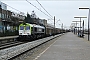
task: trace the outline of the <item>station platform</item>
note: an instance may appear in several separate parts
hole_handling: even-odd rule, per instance
[[[17,38],[19,36],[8,36],[4,37],[0,37],[0,40],[5,39]]]
[[[46,49],[35,58],[34,60],[90,60],[90,42],[82,38],[77,37],[77,35],[75,35],[71,32],[65,34],[59,38],[52,44]]]

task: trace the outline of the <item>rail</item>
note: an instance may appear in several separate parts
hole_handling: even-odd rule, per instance
[[[60,33],[59,35],[55,35],[55,36],[48,37],[41,39],[31,42],[30,42],[16,46],[12,47],[6,49],[0,50],[0,60],[7,60],[12,58],[24,52],[37,46],[48,41],[57,37],[61,35]]]

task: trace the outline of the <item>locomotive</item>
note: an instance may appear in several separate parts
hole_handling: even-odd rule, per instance
[[[60,32],[61,30],[56,28],[55,30],[54,27],[50,27],[52,28],[48,27],[35,24],[25,23],[21,23],[19,26],[19,38],[17,39],[23,40],[21,41],[27,40],[31,41],[36,39],[41,38],[55,34],[61,33]],[[55,31],[56,31],[56,32],[55,33]]]
[[[34,24],[26,23],[21,23],[19,26],[19,39],[32,40],[42,37],[46,36],[45,35],[45,27],[43,26],[38,25]]]

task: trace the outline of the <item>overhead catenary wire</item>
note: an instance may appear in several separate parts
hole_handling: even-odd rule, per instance
[[[50,16],[52,18],[53,18],[50,13],[46,10],[38,0],[36,0],[39,4]],[[54,19],[52,19],[52,20],[53,20]]]
[[[53,20],[53,19],[42,11],[34,5],[28,1],[26,0],[28,2],[35,7],[40,11],[49,17]],[[9,7],[17,11],[25,14],[25,13],[12,7],[5,3],[3,4],[5,4]]]
[[[43,9],[53,18],[50,13],[46,10],[38,0],[36,0]]]
[[[6,5],[13,9],[17,11],[22,12],[18,10],[8,5]]]
[[[17,11],[25,14],[25,13],[19,10],[17,10],[17,9],[12,7],[7,4],[2,2],[2,3],[7,5],[9,7]]]
[[[45,13],[34,5],[30,2],[27,0],[26,0],[27,2],[36,8],[41,12],[50,18],[52,19],[54,18],[52,18]]]

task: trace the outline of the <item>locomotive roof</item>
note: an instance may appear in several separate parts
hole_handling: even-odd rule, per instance
[[[43,28],[44,30],[45,27],[39,25],[35,25],[34,27]]]
[[[34,24],[26,23],[26,25],[30,25],[32,27],[42,28],[45,29],[45,27],[38,25]],[[24,25],[22,24],[24,23],[20,24],[20,25]]]
[[[39,28],[43,28],[44,30],[45,27],[38,25],[34,24],[30,24],[30,26],[36,27]]]

